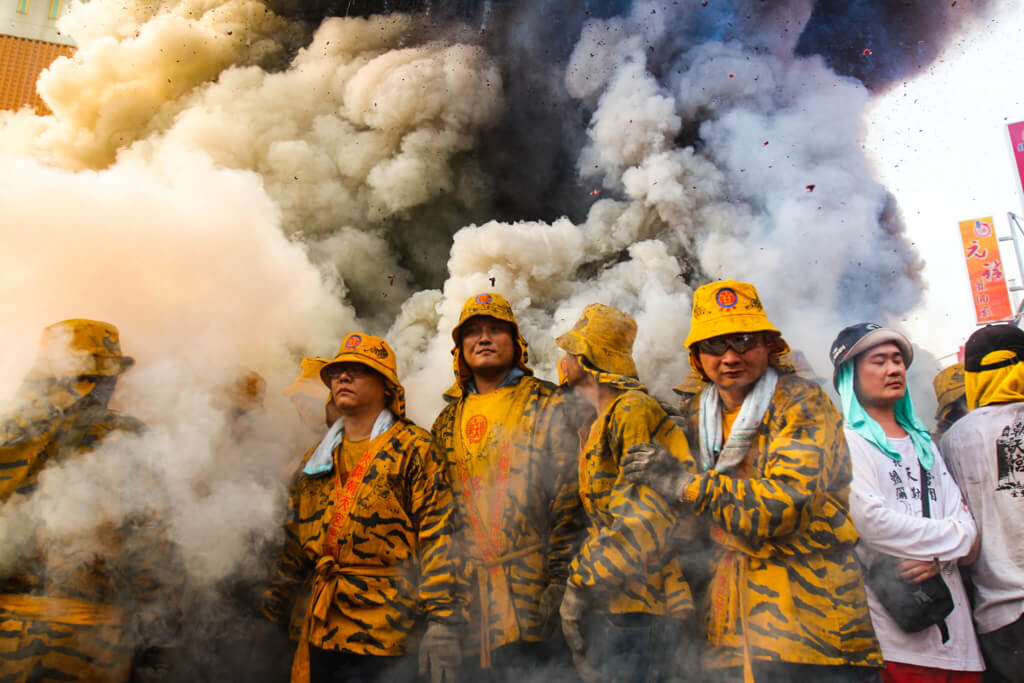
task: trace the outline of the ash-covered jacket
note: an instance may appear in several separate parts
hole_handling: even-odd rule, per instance
[[[727,476],[712,470],[701,473],[683,495],[706,523],[710,538],[708,561],[709,582],[703,609],[711,649],[706,655],[706,664],[712,668],[743,665],[744,650],[753,659],[824,665],[883,665],[870,619],[862,577],[853,550],[858,537],[849,514],[848,501],[853,470],[839,414],[818,384],[789,373],[783,373],[744,464]],[[682,405],[685,427],[692,446],[698,448],[700,393]]]
[[[503,456],[508,453],[507,482],[500,501],[489,499],[491,519],[480,519],[470,487],[462,475],[466,471],[459,459],[469,457],[459,441],[464,394],[445,395],[450,401],[436,419],[432,430],[435,446],[446,463],[455,491],[460,520],[460,546],[468,551],[468,562],[464,567],[470,585],[470,626],[464,651],[488,653],[494,648],[518,641],[540,641],[542,628],[537,611],[541,594],[550,583],[564,583],[582,535],[582,513],[576,480],[576,461],[579,443],[572,416],[560,392],[553,384],[525,375],[512,388],[512,404],[502,428],[508,450],[489,441],[478,456],[497,472]],[[480,642],[483,623],[489,625],[486,642]],[[482,539],[474,529],[487,529],[488,538]]]
[[[618,395],[597,417],[592,426],[579,463],[579,486],[581,499],[589,521],[588,535],[571,566],[571,582],[591,590],[599,598],[594,609],[608,613],[645,613],[686,618],[694,609],[690,587],[684,575],[679,555],[679,543],[689,536],[687,520],[677,524],[677,511],[649,487],[626,482],[619,465],[630,446],[654,441],[662,445],[683,462],[689,471],[696,472],[696,465],[689,453],[685,436],[656,400],[643,391],[629,390]]]
[[[150,493],[155,510],[162,490],[151,473],[123,458],[94,460],[93,451],[144,429],[135,418],[112,411],[90,396],[76,399],[56,381],[28,401],[29,408],[0,422],[0,501],[12,504],[7,514],[18,514],[19,494],[28,500],[37,490],[41,472],[61,466],[81,467],[79,485],[95,487],[112,497],[110,508],[89,510],[97,515],[97,524],[65,530],[59,523],[35,529],[19,550],[7,547],[5,552],[19,554],[9,572],[0,575],[0,679],[14,681],[33,680],[42,670],[50,680],[129,681],[135,634],[151,635],[152,620],[166,616],[161,607],[171,608],[168,598],[180,584],[181,572],[171,545],[167,541],[160,514],[143,510],[115,510],[123,494],[119,486]],[[66,511],[52,514],[66,519]]]
[[[358,481],[356,470],[365,463],[360,485],[349,491],[338,476],[341,445],[334,450],[334,466],[330,472],[313,476],[298,472],[290,488],[289,518],[285,525],[285,539],[275,576],[264,595],[262,612],[275,622],[285,623],[302,586],[312,573],[310,604],[306,624],[306,642],[316,648],[366,655],[398,655],[408,651],[410,635],[425,618],[438,621],[459,621],[464,592],[456,585],[454,551],[452,544],[452,496],[442,464],[433,456],[428,433],[403,417],[368,445],[368,452],[345,481]],[[335,514],[345,509],[345,496],[352,496],[348,516]]]

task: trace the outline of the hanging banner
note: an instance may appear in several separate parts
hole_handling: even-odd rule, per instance
[[[1007,319],[1013,314],[1000,256],[998,242],[992,217],[982,219],[966,220],[959,223],[965,257],[978,324]]]
[[[1012,151],[1015,164],[1018,173],[1018,177],[1023,192],[1024,190],[1024,121],[1007,125],[1012,147]]]

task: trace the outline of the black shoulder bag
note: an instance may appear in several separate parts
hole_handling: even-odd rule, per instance
[[[883,606],[900,628],[907,633],[919,632],[933,625],[939,626],[943,644],[949,640],[949,634],[945,619],[951,612],[954,606],[950,591],[940,573],[920,583],[908,584],[899,577],[897,566],[903,559],[881,553],[866,573],[865,579]],[[930,505],[926,471],[920,465],[922,511],[923,517],[930,518]]]

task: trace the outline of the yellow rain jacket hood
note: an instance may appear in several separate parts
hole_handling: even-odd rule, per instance
[[[937,400],[939,413],[965,395],[964,362],[959,362],[938,373],[933,380],[933,386]]]
[[[966,394],[964,363],[959,362],[938,373],[933,380],[933,386],[938,404],[935,419],[940,424],[946,421],[956,408],[956,404],[960,399],[964,399]]]
[[[465,384],[472,380],[473,376],[468,366],[462,358],[461,351],[461,328],[466,321],[475,316],[484,316],[507,322],[513,326],[518,350],[513,364],[527,375],[532,375],[533,371],[527,365],[529,359],[527,342],[522,335],[509,302],[499,294],[491,292],[484,292],[469,298],[464,305],[457,324],[452,331],[454,346],[452,350],[455,382],[444,394],[444,398],[448,401],[456,400],[463,395]]]
[[[330,368],[342,363],[357,363],[367,366],[382,375],[392,395],[392,399],[389,408],[396,418],[405,417],[405,391],[398,379],[396,358],[393,349],[382,338],[362,333],[351,333],[345,337],[335,358],[322,366],[319,373],[322,383],[330,389],[330,382],[327,378],[326,374]]]
[[[1024,331],[1012,324],[994,324],[981,329],[972,334],[965,344],[965,386],[969,411],[987,405],[1024,401]]]
[[[751,284],[732,280],[723,280],[701,286],[694,293],[690,330],[684,344],[690,352],[689,361],[691,366],[703,379],[708,378],[700,364],[699,355],[694,347],[698,342],[724,335],[757,332],[772,332],[779,336],[771,349],[771,364],[785,372],[793,372],[793,365],[783,358],[791,349],[781,337],[781,332],[769,321],[755,287]]]
[[[614,308],[598,303],[587,305],[578,321],[570,331],[556,338],[556,344],[565,351],[582,359],[581,366],[600,383],[624,390],[633,389],[645,390],[639,381],[637,370],[632,354],[637,328],[635,320],[627,314]]]
[[[986,354],[983,359],[986,364],[993,365],[1010,362],[1011,364],[985,371],[965,373],[965,389],[969,410],[989,405],[1024,401],[1024,362],[1015,359],[1014,351],[998,350]]]

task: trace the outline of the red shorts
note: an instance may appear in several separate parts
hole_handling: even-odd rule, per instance
[[[883,683],[983,683],[983,672],[953,671],[911,664],[894,662],[886,662],[880,673]]]

